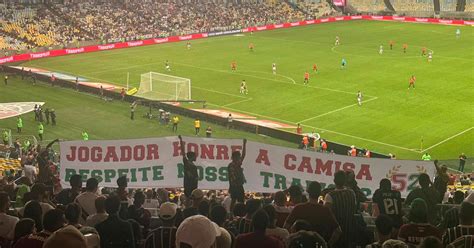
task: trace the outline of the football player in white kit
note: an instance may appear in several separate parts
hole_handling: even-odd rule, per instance
[[[432,60],[433,53],[431,50],[428,54],[428,62],[431,62]]]
[[[168,60],[166,60],[165,64],[165,68],[167,71],[171,71],[170,65]]]
[[[277,68],[276,67],[276,63],[273,63],[272,66],[272,71],[275,76],[276,74]]]
[[[340,42],[339,36],[336,36],[335,41],[335,46],[337,46],[341,43]]]
[[[362,91],[358,91],[357,96],[358,105],[361,106],[362,104],[362,100],[363,96],[361,92]]]
[[[247,87],[246,82],[244,79],[241,83],[240,88],[240,94],[248,94],[248,90]]]
[[[456,30],[456,37],[459,38],[461,34],[461,32],[459,28]]]
[[[379,50],[379,54],[382,55],[383,53],[383,45],[380,45]]]

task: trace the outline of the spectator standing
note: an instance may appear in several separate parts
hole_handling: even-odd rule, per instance
[[[411,207],[409,215],[409,219],[410,223],[401,226],[398,236],[398,239],[405,242],[409,245],[416,246],[420,244],[426,237],[433,236],[441,239],[442,232],[434,226],[428,223],[428,210],[426,202],[422,198],[417,198],[411,203]]]
[[[121,99],[121,101],[124,101],[126,93],[125,89],[123,88],[122,88],[120,93]]]
[[[463,172],[464,172],[464,168],[467,158],[465,154],[464,153],[461,153],[460,157],[459,155],[459,166],[458,171]]]
[[[380,181],[379,188],[374,193],[372,200],[376,205],[377,209],[380,214],[386,215],[391,218],[393,227],[398,230],[403,223],[402,216],[403,216],[402,209],[402,201],[400,192],[392,189],[391,181],[385,178]]]
[[[4,83],[6,87],[8,84],[8,75],[5,75],[4,78]]]
[[[326,194],[325,199],[325,205],[331,209],[335,216],[337,221],[341,227],[342,231],[341,237],[334,247],[339,247],[343,248],[350,247],[354,246],[356,233],[356,226],[355,215],[357,211],[357,201],[355,193],[350,189],[345,188],[344,185],[346,185],[347,179],[347,174],[343,171],[339,171],[334,174],[334,181],[336,188],[332,191]]]
[[[108,218],[108,215],[105,210],[105,202],[106,198],[104,196],[100,196],[95,199],[95,203],[96,213],[94,214],[89,215],[86,220],[86,225],[91,227],[95,227],[98,224],[102,222]]]
[[[134,102],[130,105],[130,119],[133,120],[134,120],[134,116],[137,104],[136,101]]]
[[[43,248],[57,248],[61,247],[76,248],[87,248],[87,242],[83,234],[76,228],[73,226],[69,225],[62,228],[52,234],[44,243]]]
[[[195,164],[196,158],[196,154],[193,152],[187,152],[186,154],[185,148],[185,144],[182,139],[182,138],[181,134],[177,137],[179,138],[181,153],[183,160],[184,171],[184,175],[183,179],[184,191],[185,196],[189,199],[191,197],[191,193],[196,189],[198,188],[198,183],[199,179],[197,167]]]
[[[101,248],[111,248],[120,247],[135,248],[135,243],[132,225],[128,222],[120,218],[118,213],[121,205],[120,198],[117,196],[109,196],[105,201],[105,205],[106,211],[110,216],[104,221],[96,225],[96,228],[99,234],[101,241]]]
[[[68,205],[68,204],[73,202],[80,193],[82,188],[82,178],[79,174],[75,174],[70,177],[69,181],[71,188],[65,189],[64,189],[59,193],[57,194],[55,198],[56,202],[61,204],[64,205]]]
[[[232,201],[231,202],[231,208],[232,210],[236,202],[244,202],[245,191],[244,190],[243,185],[245,182],[242,165],[246,155],[246,147],[247,139],[243,139],[242,154],[240,151],[236,151],[232,152],[231,159],[233,160],[229,163],[228,167],[229,187],[229,192],[231,196]]]
[[[194,189],[191,194],[189,198],[192,201],[192,205],[183,210],[183,217],[185,218],[196,215],[199,213],[199,208],[201,204],[204,200],[204,193],[202,190],[198,189]]]
[[[295,207],[288,217],[284,226],[286,229],[290,229],[297,220],[306,220],[310,225],[310,229],[307,231],[312,231],[316,232],[323,237],[328,244],[332,246],[337,242],[342,233],[341,229],[334,215],[328,207],[319,204],[318,200],[321,193],[321,185],[317,182],[311,182],[308,186],[309,202],[298,204]]]
[[[448,229],[443,237],[443,243],[445,246],[453,242],[462,236],[469,235],[474,235],[474,204],[467,202],[462,202],[459,217],[459,225]]]
[[[48,203],[48,194],[46,186],[42,183],[36,183],[32,186],[31,191],[31,200],[36,201],[40,204],[42,212],[42,216],[44,216],[46,212],[53,209],[52,205]]]
[[[296,133],[298,134],[302,134],[302,128],[300,124],[301,123],[297,123]]]
[[[405,203],[408,207],[416,198],[420,198],[424,200],[428,207],[427,212],[428,210],[428,221],[432,224],[436,224],[438,215],[437,214],[438,209],[436,204],[439,203],[439,199],[438,192],[434,188],[430,187],[431,182],[429,176],[423,172],[419,177],[419,185],[422,187],[414,189],[410,192],[406,198]]]
[[[159,217],[162,223],[162,225],[156,229],[152,230],[146,239],[145,244],[145,248],[173,248],[175,247],[177,227],[176,228],[175,224],[177,209],[177,205],[169,202],[164,202],[161,206],[159,210]]]
[[[268,216],[265,211],[261,209],[256,212],[253,216],[252,221],[252,226],[254,231],[250,233],[240,234],[236,239],[235,244],[235,248],[259,248],[263,247],[268,248],[283,248],[284,244],[280,241],[274,237],[266,235],[266,230],[269,224],[269,220]]]
[[[34,233],[19,239],[17,243],[15,244],[13,248],[43,248],[43,244],[48,237],[50,237],[53,233],[61,228],[65,225],[65,220],[64,213],[58,209],[54,209],[47,212],[44,216],[44,230],[38,233]]]
[[[98,182],[96,178],[89,178],[86,182],[86,192],[82,193],[76,197],[75,201],[81,208],[82,212],[81,217],[79,223],[84,224],[86,223],[86,220],[88,216],[96,213],[95,202],[96,198],[98,197],[97,192],[98,186]]]
[[[14,230],[15,226],[19,220],[18,218],[13,216],[7,215],[7,212],[10,206],[10,200],[8,194],[5,192],[0,192],[0,237],[9,240],[13,240],[14,236]]]
[[[435,159],[434,164],[437,172],[433,185],[437,192],[438,190],[438,198],[439,196],[438,202],[442,204],[445,195],[447,191],[449,180],[449,176],[447,173],[447,166],[445,165],[440,166],[437,159],[436,161]]]
[[[97,233],[97,231],[92,227],[88,226],[84,226],[78,223],[81,216],[81,210],[80,206],[76,203],[71,203],[66,206],[65,211],[65,217],[67,221],[68,225],[74,226],[76,228],[83,234]]]

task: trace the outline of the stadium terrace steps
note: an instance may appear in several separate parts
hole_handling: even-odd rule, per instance
[[[390,1],[391,0],[384,0],[384,2],[386,6],[387,9],[391,11],[395,12],[395,10],[393,6]]]

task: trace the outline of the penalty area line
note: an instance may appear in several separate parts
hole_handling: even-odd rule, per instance
[[[470,131],[470,130],[474,129],[474,127],[471,127],[467,129],[460,132],[445,139],[425,149],[420,152],[421,153],[422,153],[438,146],[446,142],[463,134]]]
[[[408,148],[395,145],[382,142],[365,138],[352,135],[339,132],[326,129],[307,125],[303,124],[302,126],[310,128],[316,130],[320,130],[326,132],[348,137],[355,139],[361,140],[377,144],[382,145],[399,149],[418,153],[418,152],[413,149]],[[263,115],[251,112],[224,106],[208,102],[208,106],[209,105],[226,109],[255,116],[264,118],[266,119],[278,121],[286,124],[290,124],[294,125],[296,123],[290,121],[277,118]]]
[[[299,121],[299,123],[301,123],[316,119],[324,116],[338,112],[355,106],[358,106],[358,103],[354,103],[354,104],[349,105],[330,111],[329,111],[325,113],[312,117]],[[379,98],[377,97],[373,97],[373,98],[363,101],[362,102],[362,103],[366,103],[371,101],[376,100]]]

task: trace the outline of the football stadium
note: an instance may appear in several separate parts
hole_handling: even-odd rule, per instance
[[[0,0],[0,173],[0,247],[135,247],[139,248],[184,247],[304,247],[474,247],[474,86],[474,2],[470,0],[289,0],[244,1],[80,0]]]

